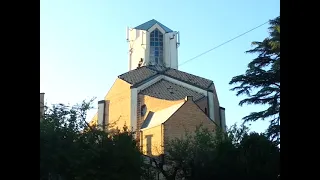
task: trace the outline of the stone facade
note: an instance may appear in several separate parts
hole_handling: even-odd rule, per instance
[[[117,79],[110,90],[107,95],[106,95],[104,100],[108,102],[108,106],[106,106],[105,111],[105,124],[109,126],[108,130],[112,130],[117,128],[121,130],[126,125],[127,127],[131,127],[130,116],[130,110],[131,112],[130,105],[131,95],[130,88],[130,84],[129,84],[124,81],[120,79]]]

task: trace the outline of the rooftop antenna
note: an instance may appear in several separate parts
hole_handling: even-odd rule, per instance
[[[127,27],[126,30],[126,41],[129,42],[129,27]]]
[[[177,47],[181,46],[180,45],[180,32],[178,31],[176,32],[177,36]]]

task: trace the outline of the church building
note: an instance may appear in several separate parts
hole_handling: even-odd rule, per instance
[[[174,31],[153,19],[134,28],[127,28],[127,39],[129,46],[129,71],[122,74],[117,77],[113,85],[103,100],[98,102],[98,111],[91,121],[90,125],[99,127],[108,132],[125,127],[135,132],[135,137],[139,144],[143,153],[149,156],[157,156],[165,153],[165,142],[173,138],[180,138],[184,136],[186,131],[190,132],[194,131],[197,126],[201,125],[213,131],[218,127],[226,130],[225,109],[220,106],[215,87],[213,81],[185,72],[178,70],[178,50],[180,43],[180,37],[179,32]]]

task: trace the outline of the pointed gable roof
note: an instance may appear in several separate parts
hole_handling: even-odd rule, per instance
[[[181,103],[176,104],[169,107],[156,112],[149,112],[148,115],[143,123],[141,127],[141,130],[143,130],[158,126],[159,125],[160,125],[170,118],[185,102],[181,102]]]
[[[131,84],[133,87],[138,86],[142,83],[146,82],[159,75],[164,75],[178,80],[189,84],[200,88],[205,90],[209,90],[211,85],[213,84],[213,81],[194,75],[175,69],[161,66],[157,65],[153,66],[154,65],[150,65],[148,66],[144,66],[140,68],[129,71],[117,77]]]
[[[143,30],[147,30],[151,28],[153,25],[158,24],[166,33],[170,32],[174,32],[171,29],[165,26],[159,22],[154,19],[151,20],[140,25],[134,28],[135,29]]]
[[[157,74],[157,71],[149,68],[146,67],[148,66],[143,66],[143,67],[135,69],[118,76],[118,78],[119,78],[131,84],[132,85],[134,85],[143,81]]]
[[[192,97],[188,96],[185,101],[168,107],[155,112],[149,111],[149,112],[146,118],[142,124],[141,129],[142,131],[148,129],[158,126],[164,123],[171,118],[174,114],[179,112],[187,102],[190,102],[194,105],[187,107],[188,112],[192,112],[190,110],[191,107],[194,110],[196,110],[204,115],[203,117],[206,117],[206,119],[215,124],[216,125],[217,125],[215,121],[211,120],[205,113],[205,112],[201,110],[199,106],[192,100]],[[186,109],[184,109],[183,112],[184,114]],[[181,119],[182,121],[185,119]],[[197,121],[199,120],[198,118]]]
[[[173,83],[162,79],[154,84],[145,89],[140,92],[140,94],[146,95],[157,98],[161,99],[170,100],[179,100],[183,99],[187,96],[192,96],[194,100],[195,101],[196,101],[204,97],[204,95],[196,92],[192,90]]]
[[[197,76],[192,74],[177,70],[178,69],[169,68],[168,70],[163,73],[166,75],[166,76],[174,78],[192,85],[199,87],[203,89],[208,89],[211,85],[213,82],[213,81]]]

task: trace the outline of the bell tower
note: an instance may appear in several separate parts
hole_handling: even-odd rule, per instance
[[[134,28],[127,28],[127,41],[129,45],[129,70],[133,70],[142,66],[157,65],[178,69],[178,48],[180,44],[180,36],[179,32],[170,29],[159,22],[153,19]]]

